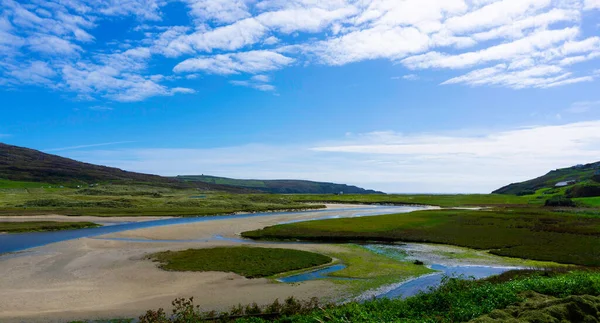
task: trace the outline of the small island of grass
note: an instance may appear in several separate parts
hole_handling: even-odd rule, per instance
[[[270,276],[281,273],[323,265],[331,262],[333,258],[315,253],[290,249],[250,247],[217,247],[205,249],[191,249],[180,251],[169,251],[152,254],[149,258],[161,263],[160,268],[171,271],[209,271],[232,272],[248,278],[257,278]]]
[[[95,223],[89,222],[69,222],[47,221],[34,221],[30,222],[0,222],[0,233],[13,233],[36,232],[54,231],[67,230],[88,228],[99,227],[100,225]]]

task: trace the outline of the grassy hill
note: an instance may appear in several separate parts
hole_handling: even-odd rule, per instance
[[[222,185],[200,182],[184,182],[174,178],[126,171],[117,168],[95,165],[41,152],[36,150],[0,143],[0,183],[4,187],[35,187],[33,183],[54,184],[59,184],[67,186],[85,185],[99,183],[142,184],[164,187],[181,188],[198,188],[204,190],[239,192],[251,192],[251,190]]]
[[[541,177],[518,183],[513,183],[492,192],[498,194],[528,195],[533,194],[542,189],[551,190],[556,190],[556,193],[561,193],[573,197],[581,197],[600,196],[600,183],[600,162],[581,165],[577,165],[572,167],[554,170]],[[562,182],[568,182],[568,185],[557,187],[556,185]]]
[[[252,189],[270,193],[285,194],[337,194],[341,192],[345,194],[384,194],[381,192],[364,189],[359,187],[341,184],[300,180],[252,180],[236,179],[203,175],[180,175],[175,178],[187,182],[200,182],[214,184],[226,185],[235,187]]]

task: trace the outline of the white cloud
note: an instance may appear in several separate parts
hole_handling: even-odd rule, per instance
[[[271,179],[282,178],[293,178],[348,183],[391,192],[477,192],[486,193],[507,184],[536,177],[556,168],[597,161],[600,151],[600,120],[551,126],[537,126],[501,131],[476,132],[462,131],[457,134],[438,133],[428,134],[401,134],[393,132],[378,132],[348,136],[343,141],[336,140],[325,143],[309,143],[293,146],[279,146],[252,144],[234,147],[225,147],[201,149],[142,149],[90,150],[70,153],[68,156],[86,161],[119,167],[128,170],[169,175],[201,173],[244,178],[250,174],[254,177]]]
[[[241,86],[253,88],[262,91],[274,91],[275,89],[274,85],[259,82],[251,81],[247,81],[241,80],[243,81],[237,80],[231,80],[230,83],[237,86]]]
[[[251,80],[259,82],[270,82],[270,77],[266,75],[256,75],[252,77],[251,76]]]
[[[575,113],[575,114],[588,112],[589,111],[594,108],[599,107],[600,107],[600,100],[598,101],[584,101],[574,102],[566,111],[570,113]]]
[[[81,47],[72,43],[67,40],[51,35],[39,35],[28,38],[28,44],[31,49],[35,51],[47,54],[68,55],[73,55],[77,54],[82,51]]]
[[[260,73],[262,72],[276,70],[291,64],[295,60],[275,52],[263,50],[256,51],[242,52],[231,54],[225,54],[188,59],[178,64],[173,70],[178,73],[187,72],[193,72],[202,71],[215,74],[224,74],[222,75],[245,73]]]
[[[406,80],[412,81],[419,80],[419,76],[415,74],[410,74],[402,76],[403,79]]]
[[[97,106],[91,106],[88,108],[89,110],[98,111],[112,111],[113,109],[112,107],[100,105],[95,105]]]
[[[190,8],[190,14],[196,19],[197,23],[204,23],[208,21],[214,21],[220,23],[231,23],[244,18],[248,18],[250,16],[249,9],[244,0],[185,0]]]
[[[600,9],[600,0],[585,0],[584,9],[588,10],[595,9]]]

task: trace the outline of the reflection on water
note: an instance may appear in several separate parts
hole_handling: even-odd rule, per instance
[[[353,279],[351,278],[346,278],[340,277],[328,276],[328,274],[344,269],[346,266],[342,264],[339,264],[331,266],[325,268],[313,271],[307,272],[278,279],[278,281],[286,283],[294,283],[327,278],[330,279]]]
[[[479,279],[503,273],[509,270],[516,269],[516,267],[501,267],[479,266],[446,266],[435,264],[430,266],[430,268],[440,271],[439,273],[418,277],[400,285],[394,289],[383,294],[377,296],[377,298],[404,298],[416,295],[420,292],[426,292],[431,288],[439,286],[444,276],[463,278],[467,279],[470,278]]]

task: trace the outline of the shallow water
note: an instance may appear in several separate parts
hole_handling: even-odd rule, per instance
[[[482,266],[470,266],[466,265],[462,266],[445,266],[438,264],[434,264],[429,267],[435,270],[439,270],[441,272],[423,276],[408,281],[387,292],[377,296],[377,298],[405,298],[416,295],[420,292],[426,292],[430,289],[439,286],[444,276],[454,277],[468,279],[472,278],[477,279],[485,278],[490,276],[497,275],[516,268],[517,267],[504,267]]]
[[[162,226],[201,222],[233,219],[291,214],[314,213],[323,213],[323,217],[318,217],[318,219],[336,218],[341,216],[340,212],[346,212],[351,211],[350,217],[361,216],[367,216],[394,213],[405,213],[424,208],[409,206],[371,206],[366,208],[332,209],[316,210],[293,212],[273,212],[233,215],[221,216],[187,217],[165,219],[142,222],[132,222],[109,225],[96,228],[92,228],[51,232],[40,232],[13,234],[0,234],[0,254],[25,250],[53,243],[87,237],[92,237],[130,230]]]
[[[342,279],[344,280],[349,279],[353,278],[346,278],[340,277],[328,276],[328,274],[344,269],[348,266],[341,264],[334,265],[324,268],[317,270],[289,276],[278,279],[277,280],[284,283],[294,283],[307,281],[327,278],[330,279]]]

